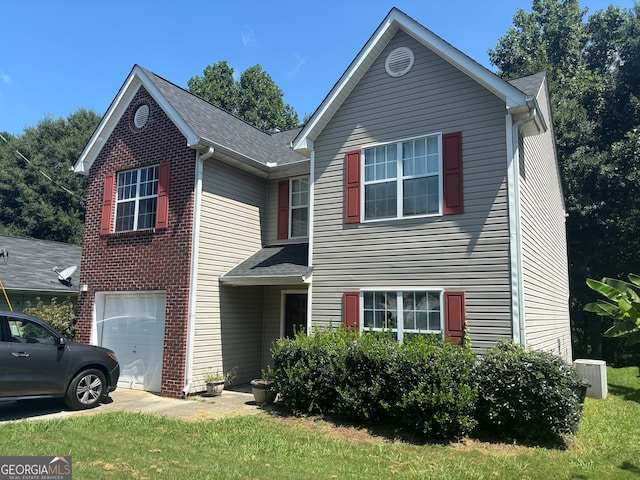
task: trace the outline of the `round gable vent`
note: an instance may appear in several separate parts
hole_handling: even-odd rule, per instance
[[[143,128],[146,124],[148,120],[149,116],[149,108],[147,104],[142,104],[136,111],[134,117],[134,123],[135,127],[139,129]]]
[[[414,63],[414,55],[411,49],[404,47],[400,47],[393,50],[388,56],[385,62],[385,69],[388,75],[395,77],[399,77],[404,75],[410,71]]]

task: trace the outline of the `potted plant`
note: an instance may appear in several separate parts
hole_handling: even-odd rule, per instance
[[[221,395],[224,388],[225,383],[228,379],[227,375],[223,374],[218,370],[214,371],[209,367],[205,372],[203,376],[206,385],[207,391],[207,395],[212,396],[216,396]]]
[[[273,375],[270,367],[266,369],[263,369],[261,378],[251,380],[252,393],[254,397],[255,402],[260,405],[273,403],[276,399],[277,393],[273,388],[274,384]]]

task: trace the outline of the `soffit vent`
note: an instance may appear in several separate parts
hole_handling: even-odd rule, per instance
[[[134,126],[138,129],[143,128],[146,124],[149,118],[149,109],[148,105],[144,104],[136,110],[134,117]]]
[[[411,49],[407,47],[400,47],[393,50],[388,56],[385,62],[385,69],[388,75],[395,77],[399,77],[404,75],[410,71],[414,63],[414,55]]]

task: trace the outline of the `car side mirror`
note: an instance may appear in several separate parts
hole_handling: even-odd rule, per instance
[[[62,336],[58,338],[58,347],[61,348],[65,346],[66,345],[66,341],[65,337]]]

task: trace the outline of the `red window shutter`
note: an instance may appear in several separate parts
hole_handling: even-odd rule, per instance
[[[169,198],[169,189],[170,167],[170,162],[164,162],[159,165],[158,192],[156,215],[156,229],[168,228]]]
[[[463,178],[462,155],[462,135],[460,131],[443,135],[443,188],[444,210],[444,215],[455,214],[460,214],[464,212],[463,203]]]
[[[346,152],[345,161],[345,223],[360,223],[361,214],[360,211],[361,184],[361,150]]]
[[[101,215],[100,234],[105,235],[111,233],[113,214],[115,181],[116,173],[108,174],[104,179],[103,188],[102,211]]]
[[[445,338],[449,339],[453,344],[457,344],[461,342],[464,336],[466,311],[465,300],[465,292],[444,292],[445,326]]]
[[[289,180],[279,182],[278,188],[278,206],[277,229],[277,240],[288,239],[289,229]]]
[[[356,290],[355,292],[344,292],[343,297],[343,321],[345,329],[348,330],[359,331],[359,302],[360,294]]]

